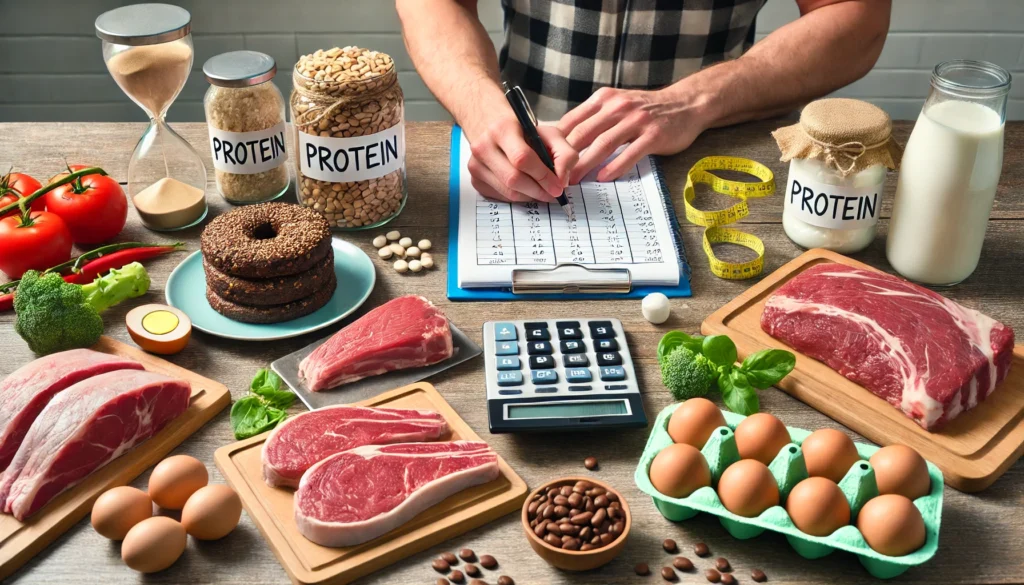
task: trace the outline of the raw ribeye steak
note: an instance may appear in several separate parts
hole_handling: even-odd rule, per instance
[[[450,358],[453,353],[453,343],[449,323],[444,314],[424,297],[412,295],[397,298],[374,309],[337,333],[315,350],[300,363],[299,374],[312,391],[319,391],[390,371],[430,365]]]
[[[365,445],[377,445],[435,440],[448,432],[448,425],[438,412],[426,410],[362,407],[342,405],[322,408],[295,416],[277,427],[266,440],[261,454],[263,473],[266,483],[273,487],[297,487],[303,473],[316,463],[336,453]]]
[[[331,456],[310,468],[303,477],[294,499],[294,515],[300,533],[313,542],[324,546],[337,547],[356,545],[376,538],[408,522],[421,512],[464,489],[497,479],[499,472],[497,456],[484,442],[457,441],[453,442],[418,443],[378,446],[365,446]]]
[[[86,349],[74,349],[45,356],[28,363],[12,373],[0,385],[0,472],[9,465],[30,427],[39,414],[55,395],[72,385],[89,377],[110,371],[126,369],[142,369],[143,365],[133,360]]]
[[[13,514],[19,521],[29,517],[56,496],[80,482],[87,476],[153,435],[188,408],[191,391],[188,383],[162,374],[146,371],[124,370],[100,374],[73,385],[59,394],[45,407],[31,427],[12,463],[4,473],[0,490],[4,498],[4,511]]]
[[[1014,330],[977,311],[962,306],[934,292],[891,275],[833,263],[814,265],[788,282],[769,297],[761,317],[762,330],[800,352],[818,360],[897,407],[926,430],[934,430],[985,399],[1009,372],[1014,344]]]

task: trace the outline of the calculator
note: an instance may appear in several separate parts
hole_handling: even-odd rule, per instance
[[[489,427],[492,433],[515,432],[588,430],[599,428],[621,428],[646,427],[647,423],[632,359],[621,322],[616,319],[570,319],[542,320],[492,321],[484,324],[483,333]]]

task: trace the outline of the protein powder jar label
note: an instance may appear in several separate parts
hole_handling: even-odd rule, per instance
[[[844,230],[871,227],[877,223],[881,206],[881,195],[884,184],[884,174],[879,175],[883,181],[875,185],[861,186],[828,184],[791,172],[789,176],[785,198],[785,213],[814,226]]]
[[[283,121],[271,127],[260,131],[243,132],[231,132],[215,128],[211,123],[209,130],[211,149],[215,170],[238,174],[254,174],[264,172],[278,167],[286,161],[285,140],[285,125]]]
[[[376,133],[350,137],[327,137],[298,132],[300,167],[302,175],[316,180],[341,183],[362,181],[382,177],[404,168],[405,152],[404,120],[391,127]]]

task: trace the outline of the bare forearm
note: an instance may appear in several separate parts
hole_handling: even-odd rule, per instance
[[[775,31],[738,59],[706,69],[662,90],[670,97],[701,112],[706,127],[717,127],[783,113],[840,88],[862,77],[873,67],[884,44],[889,20],[890,0],[854,0],[819,7]]]
[[[500,88],[497,56],[492,42],[477,16],[475,0],[397,0],[396,4],[402,24],[406,47],[421,77],[438,100],[466,130],[473,137],[487,122],[486,115],[507,110],[506,101]]]

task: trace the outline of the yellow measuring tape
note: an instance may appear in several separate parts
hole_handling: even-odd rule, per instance
[[[706,227],[703,237],[703,248],[709,260],[712,273],[723,279],[739,280],[758,276],[763,270],[765,249],[763,243],[758,237],[735,229],[722,226],[736,222],[749,214],[747,199],[771,196],[775,191],[774,173],[763,164],[744,158],[724,156],[712,156],[701,159],[689,170],[683,196],[687,221]],[[705,184],[718,193],[739,199],[737,203],[725,210],[703,211],[692,206],[696,196],[694,184]],[[716,258],[712,247],[712,243],[730,243],[749,248],[757,254],[757,259],[742,263],[727,262]],[[747,182],[727,180],[715,175],[712,171],[735,171],[749,174],[759,178],[760,182]]]

